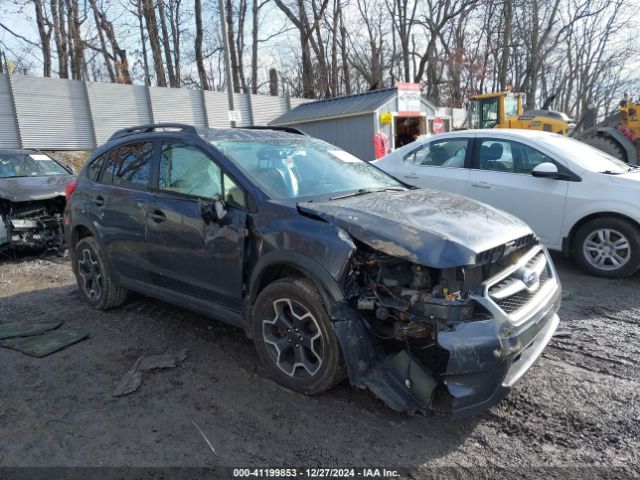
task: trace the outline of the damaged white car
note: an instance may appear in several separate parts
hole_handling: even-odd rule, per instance
[[[61,250],[65,247],[62,217],[66,203],[65,188],[75,179],[72,170],[56,161],[47,155],[35,150],[0,150],[0,250],[18,249],[46,250],[50,249]]]

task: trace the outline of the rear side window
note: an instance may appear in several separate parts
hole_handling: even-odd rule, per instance
[[[121,146],[109,152],[102,178],[102,183],[123,186],[135,186],[139,187],[148,185],[151,174],[151,170],[153,147],[153,142],[138,142]]]
[[[468,139],[457,139],[440,140],[431,142],[411,152],[404,157],[404,162],[419,166],[428,166],[458,168],[463,168],[467,151]]]
[[[205,153],[194,147],[180,143],[168,142],[163,142],[160,159],[159,186],[161,190],[207,198],[211,198],[216,194],[222,194],[221,169]]]
[[[88,166],[87,171],[87,176],[91,181],[97,182],[104,163],[109,153],[105,153],[100,156],[96,159]]]

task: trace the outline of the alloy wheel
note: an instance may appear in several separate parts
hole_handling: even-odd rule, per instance
[[[263,339],[272,360],[282,372],[291,377],[302,378],[314,376],[321,368],[324,356],[324,340],[318,322],[312,313],[303,304],[288,298],[283,298],[273,301],[271,311],[272,318],[265,318],[262,322]]]
[[[102,275],[99,264],[97,260],[89,249],[84,249],[80,259],[78,262],[78,274],[81,280],[81,285],[88,298],[93,301],[98,301],[102,294]]]
[[[631,248],[628,238],[616,229],[604,228],[591,232],[585,239],[583,245],[583,254],[588,263],[597,269],[610,271],[619,269],[627,263],[631,257]]]

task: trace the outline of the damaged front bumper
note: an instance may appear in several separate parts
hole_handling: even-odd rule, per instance
[[[12,203],[4,203],[0,213],[0,249],[63,249],[65,244],[62,212],[64,208],[63,197],[45,201]]]
[[[483,283],[482,289],[469,298],[483,306],[487,313],[486,318],[453,322],[446,320],[437,332],[435,345],[430,348],[438,355],[426,356],[420,354],[413,343],[398,351],[389,352],[382,348],[379,339],[373,335],[357,312],[345,305],[333,307],[332,315],[336,334],[340,342],[351,382],[355,386],[369,389],[394,410],[405,412],[422,412],[431,411],[457,417],[473,414],[494,405],[507,395],[510,390],[541,354],[556,330],[559,320],[556,313],[560,306],[561,288],[547,251],[539,247],[533,250],[518,263]],[[543,255],[546,261],[544,284],[516,309],[512,311],[515,299],[496,301],[491,295],[492,289],[503,285],[523,265],[537,256]]]

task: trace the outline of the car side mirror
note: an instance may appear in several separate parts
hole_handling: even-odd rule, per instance
[[[545,162],[536,166],[531,172],[532,176],[541,178],[558,179],[566,179],[569,177],[564,173],[560,172],[555,164],[551,162]]]
[[[208,200],[201,200],[201,210],[202,216],[204,220],[207,224],[220,222],[227,214],[226,206],[220,194],[215,194],[212,199]]]

